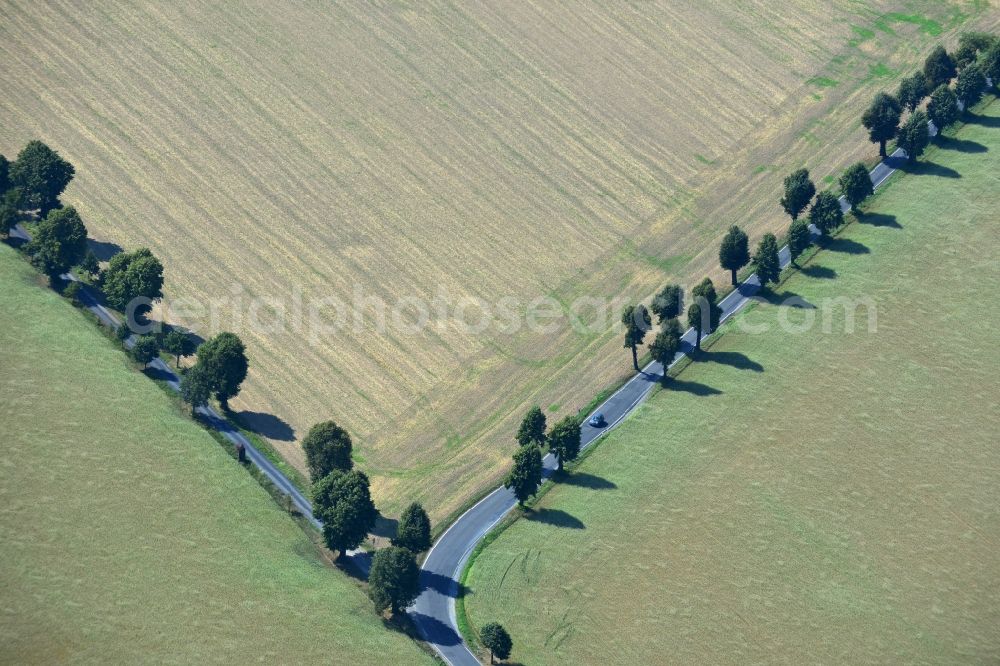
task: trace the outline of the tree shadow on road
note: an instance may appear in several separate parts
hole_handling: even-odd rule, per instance
[[[583,472],[564,473],[555,477],[560,484],[586,488],[596,490],[600,490],[617,489],[616,484],[602,477]]]
[[[577,518],[562,510],[556,509],[543,508],[527,511],[524,515],[528,521],[542,523],[556,527],[572,529],[585,529],[584,523]]]
[[[425,634],[427,639],[432,643],[445,646],[453,646],[461,643],[461,639],[457,633],[448,625],[435,618],[422,613],[412,612],[410,615],[415,623],[419,625]]]
[[[277,416],[264,412],[242,411],[237,413],[232,413],[243,427],[255,433],[276,441],[293,441],[295,437],[295,431],[289,424]]]
[[[741,352],[721,352],[703,351],[698,356],[696,360],[700,362],[712,362],[730,366],[739,369],[750,370],[754,372],[763,372],[763,366],[751,359]]]
[[[710,396],[719,395],[723,393],[722,391],[698,382],[687,381],[674,378],[668,380],[664,385],[667,390],[690,393],[697,396]]]
[[[988,152],[988,147],[975,141],[963,139],[959,139],[952,137],[939,137],[937,143],[942,149],[951,150],[964,153],[983,153]]]
[[[443,595],[454,598],[465,596],[467,590],[461,583],[449,577],[426,570],[421,570],[420,575],[420,585],[422,589],[431,589]]]
[[[845,238],[821,238],[817,244],[822,248],[831,251],[854,255],[869,254],[870,250],[867,246],[859,242]]]
[[[144,374],[155,381],[171,381],[177,378],[172,371],[164,371],[163,369],[152,366],[148,366],[143,369]]]
[[[903,228],[898,222],[895,215],[878,213],[862,213],[856,216],[860,223],[878,227],[885,227],[899,229]]]
[[[810,264],[800,269],[801,274],[814,279],[835,279],[837,276],[837,272],[831,268],[819,265]]]

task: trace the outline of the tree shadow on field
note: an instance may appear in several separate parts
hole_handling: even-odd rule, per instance
[[[961,174],[954,169],[932,162],[908,162],[900,167],[900,170],[908,174],[920,176],[932,176],[955,179],[961,178]]]
[[[748,370],[755,372],[763,372],[764,369],[762,365],[754,361],[741,352],[703,351],[697,359],[699,362],[703,361],[717,363],[739,369]]]
[[[970,113],[965,115],[965,122],[991,128],[996,128],[1000,127],[1000,117],[972,114]]]
[[[575,529],[585,529],[584,523],[577,518],[562,510],[543,508],[542,509],[532,510],[525,513],[525,518],[532,522],[537,522],[562,528]]]
[[[800,272],[808,277],[815,279],[835,279],[837,276],[837,272],[831,268],[819,265],[810,264],[800,269]]]
[[[773,305],[798,309],[816,309],[814,305],[809,302],[803,297],[793,292],[785,290],[779,293],[768,289],[761,293],[761,298],[767,302]]]
[[[276,441],[293,441],[295,437],[295,431],[289,424],[279,417],[265,412],[243,411],[233,414],[244,427],[255,433]]]
[[[565,473],[556,478],[560,484],[586,488],[596,490],[600,490],[617,489],[616,484],[602,477],[583,472]]]
[[[696,396],[707,396],[722,395],[722,391],[698,382],[687,381],[674,378],[668,380],[664,383],[664,387],[668,390],[691,393]]]
[[[390,539],[394,538],[397,534],[398,524],[398,520],[380,515],[377,519],[374,527],[371,531],[372,534],[379,537]]]
[[[878,213],[862,213],[856,217],[860,223],[877,227],[883,227],[901,229],[902,225],[899,224],[895,215]]]
[[[870,250],[867,246],[859,242],[845,238],[829,238],[823,237],[818,241],[818,245],[822,248],[831,251],[854,255],[870,254]]]
[[[959,139],[952,137],[939,137],[938,144],[942,149],[951,150],[964,153],[983,153],[988,152],[987,146],[972,140]]]
[[[93,253],[99,261],[106,262],[118,254],[124,251],[120,245],[112,242],[99,241],[88,237],[87,242],[87,249]]]

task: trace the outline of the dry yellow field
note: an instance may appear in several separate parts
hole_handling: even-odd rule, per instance
[[[432,298],[442,288],[454,299],[552,296],[567,304],[580,295],[645,297],[666,281],[716,276],[715,245],[724,227],[740,222],[757,235],[786,224],[776,201],[782,173],[805,164],[820,180],[860,157],[874,155],[857,120],[871,93],[910,72],[937,41],[953,42],[959,30],[1000,24],[995,3],[920,0],[859,3],[848,0],[613,2],[302,2],[215,6],[203,0],[128,2],[12,1],[0,5],[0,151],[10,154],[32,136],[52,144],[77,166],[79,174],[64,198],[78,207],[96,236],[129,248],[147,244],[165,261],[168,298],[221,299],[240,286],[240,298],[337,297],[349,303],[357,290],[393,303],[400,297]],[[377,501],[390,514],[416,498],[439,519],[504,473],[516,422],[527,405],[538,403],[557,415],[574,410],[630,370],[616,332],[465,332],[453,323],[415,334],[348,327],[309,344],[293,330],[269,334],[223,315],[218,326],[236,330],[249,345],[252,373],[234,409],[246,411],[293,464],[303,466],[297,439],[317,420],[333,417],[355,434],[361,465],[373,478]],[[194,326],[202,335],[214,332],[207,318]]]

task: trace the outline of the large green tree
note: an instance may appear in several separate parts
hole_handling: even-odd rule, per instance
[[[908,119],[899,130],[898,146],[906,151],[908,160],[913,163],[925,150],[929,142],[929,127],[927,115],[922,111],[915,111]]]
[[[519,447],[513,456],[513,467],[507,475],[504,482],[505,487],[512,490],[520,505],[524,504],[537,490],[542,478],[542,459],[539,447],[532,443],[525,446]]]
[[[809,217],[809,221],[818,228],[821,233],[826,234],[834,230],[843,224],[843,213],[840,202],[834,194],[828,191],[824,191],[819,194],[815,200],[810,210]]]
[[[490,663],[495,664],[495,657],[504,660],[510,656],[513,645],[511,637],[500,623],[490,622],[483,626],[480,632],[480,641],[484,647],[490,651]]]
[[[943,47],[939,45],[928,56],[925,61],[923,71],[927,83],[928,89],[934,89],[949,82],[956,75],[956,68],[952,59]]]
[[[526,414],[522,420],[515,438],[521,446],[525,446],[532,442],[536,442],[541,445],[545,443],[546,439],[545,433],[546,429],[546,418],[540,407],[534,405]]]
[[[792,264],[797,266],[796,259],[812,244],[812,234],[806,222],[800,219],[792,222],[788,234],[788,245]]]
[[[328,548],[338,552],[338,556],[344,555],[347,551],[360,545],[374,526],[378,517],[378,512],[370,496],[369,479],[363,472],[356,470],[345,472],[335,470],[326,476],[313,484],[313,513],[321,520],[324,540]]]
[[[650,310],[658,317],[658,323],[662,325],[664,321],[677,317],[683,308],[683,302],[684,294],[683,290],[679,285],[673,284],[668,284],[655,296],[651,305]]]
[[[193,340],[190,335],[183,331],[175,328],[165,335],[163,341],[163,348],[166,352],[175,356],[175,365],[179,368],[179,362],[181,357],[188,356],[194,353],[195,349],[195,345]]]
[[[241,383],[246,377],[249,364],[244,345],[238,336],[229,332],[224,332],[205,342],[197,349],[198,359],[197,364],[203,367],[212,384],[213,390],[224,409],[228,409],[228,400],[239,393]]]
[[[2,154],[0,154],[0,196],[3,196],[11,186],[9,178],[9,172],[10,164],[8,159]]]
[[[156,336],[148,335],[144,335],[137,338],[133,346],[131,351],[133,359],[145,367],[158,356],[159,346]]]
[[[625,327],[624,347],[631,349],[634,368],[639,371],[637,347],[642,344],[646,334],[653,327],[647,308],[641,304],[634,306],[630,305],[625,308],[621,320]]]
[[[756,272],[762,287],[766,288],[769,284],[777,283],[780,277],[780,269],[779,250],[776,237],[772,233],[768,233],[763,236],[754,257],[754,262],[756,266]]]
[[[379,613],[389,608],[394,616],[414,602],[419,595],[419,570],[413,552],[406,548],[392,546],[379,550],[374,554],[368,580],[370,597]]]
[[[962,102],[966,110],[977,103],[982,97],[986,84],[986,78],[981,67],[977,64],[970,64],[961,71],[958,76],[955,87],[956,98]]]
[[[64,273],[83,259],[86,251],[87,231],[75,208],[69,207],[52,211],[39,223],[32,241],[26,249],[32,258],[32,263],[40,270],[50,277],[55,277]]]
[[[881,157],[886,157],[886,142],[896,136],[901,116],[901,108],[900,103],[895,97],[881,91],[876,96],[869,108],[862,114],[862,124],[869,132],[870,141],[879,144],[879,153]]]
[[[347,472],[352,469],[352,441],[348,432],[331,420],[318,423],[312,426],[302,443],[311,480],[319,480],[336,470]]]
[[[721,242],[719,252],[720,267],[731,272],[731,280],[732,286],[737,286],[737,271],[748,264],[750,260],[749,241],[747,234],[737,226],[733,224]]]
[[[71,164],[60,157],[58,153],[40,141],[34,140],[25,145],[10,168],[10,182],[22,190],[23,205],[29,208],[39,208],[42,216],[59,205],[59,197],[73,178],[75,171]]]
[[[431,524],[427,513],[419,503],[413,502],[405,509],[398,523],[396,536],[392,540],[393,545],[408,549],[416,554],[431,548]]]
[[[927,82],[922,72],[917,72],[908,77],[904,77],[901,81],[898,89],[897,98],[902,106],[912,112],[916,109],[922,101],[927,95]]]
[[[873,194],[874,188],[867,168],[863,163],[859,162],[847,168],[839,178],[839,185],[842,192],[851,206],[851,210],[857,215],[858,207],[865,199]]]
[[[956,94],[946,85],[940,85],[931,95],[927,108],[927,115],[937,128],[939,137],[942,131],[955,122],[959,116]]]
[[[0,200],[0,235],[7,236],[18,222],[18,217],[19,213],[16,207],[10,203],[5,198]]]
[[[192,416],[198,408],[206,404],[210,397],[212,390],[212,385],[203,368],[196,365],[185,372],[180,383],[181,396],[184,401],[191,406]],[[127,329],[123,324],[122,328]]]
[[[664,367],[664,381],[667,376],[667,369],[681,349],[681,339],[683,332],[677,318],[667,320],[662,324],[661,329],[656,336],[650,346],[651,357]],[[700,315],[697,328],[701,327]],[[700,338],[700,331],[698,337]]]
[[[981,62],[983,73],[990,78],[995,89],[1000,89],[1000,38],[983,54]]]
[[[707,307],[709,316],[708,321],[709,325],[709,329],[705,331],[706,335],[719,326],[721,318],[722,311],[718,304],[718,297],[714,284],[710,278],[706,277],[697,285],[692,290],[692,300],[703,308]]]
[[[575,416],[569,415],[564,418],[554,425],[548,436],[550,449],[556,457],[559,471],[563,470],[565,463],[576,459],[579,454],[581,443],[581,423]]]
[[[119,253],[111,259],[102,279],[102,288],[109,304],[117,310],[125,312],[134,299],[141,298],[153,301],[162,298],[163,274],[163,265],[148,248],[141,248],[130,253]],[[143,306],[142,311],[148,310],[148,306]]]
[[[808,170],[803,168],[795,171],[784,179],[784,194],[779,203],[785,211],[794,221],[807,206],[815,193],[815,186],[810,178]]]

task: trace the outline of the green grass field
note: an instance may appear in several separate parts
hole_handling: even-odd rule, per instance
[[[535,515],[514,523],[481,553],[468,573],[466,606],[473,628],[495,619],[508,627],[516,643],[512,659],[526,663],[995,663],[1000,655],[1000,499],[1000,449],[1000,352],[996,333],[1000,320],[1000,249],[996,203],[1000,192],[1000,103],[994,102],[981,117],[927,156],[925,165],[880,192],[869,214],[777,290],[781,296],[796,294],[820,309],[812,310],[759,303],[729,324],[704,359],[682,371],[671,390],[659,391],[580,465],[576,483],[557,486],[542,499]],[[836,311],[829,334],[821,326],[824,299],[872,297],[877,306],[877,329],[868,333],[862,308],[853,334],[846,334],[844,309]],[[802,323],[815,314],[818,325],[796,335],[780,333],[777,322]],[[750,334],[746,325],[771,327],[770,333]]]
[[[578,297],[645,299],[670,280],[692,284],[708,273],[722,280],[715,250],[725,228],[737,222],[755,238],[788,225],[777,203],[783,173],[806,165],[820,183],[853,161],[877,155],[858,120],[876,90],[894,88],[938,42],[953,46],[961,29],[996,29],[1000,20],[995,1],[942,0],[659,0],[655,2],[421,1],[310,3],[99,0],[9,0],[0,11],[0,151],[10,156],[35,136],[58,148],[79,170],[64,199],[78,207],[96,238],[131,249],[148,245],[165,262],[167,297],[213,302],[240,285],[244,299],[272,296],[291,310],[290,293],[299,287],[307,303],[330,295],[350,304],[356,288],[393,306],[401,298],[432,299],[442,287],[457,305],[463,298],[518,299],[520,312],[536,297],[551,295],[565,306]],[[501,479],[506,470],[518,421],[530,405],[561,405],[549,415],[560,419],[627,375],[631,368],[616,331],[465,331],[451,320],[414,336],[397,328],[349,327],[309,343],[291,327],[274,334],[227,316],[184,318],[177,307],[164,314],[206,336],[235,329],[249,345],[250,375],[233,407],[299,470],[306,468],[299,441],[315,422],[332,418],[350,430],[379,506],[392,516],[412,500],[424,502],[436,522]]]
[[[0,484],[0,663],[434,663],[412,640],[384,628],[363,592],[344,574],[326,565],[311,542],[256,482],[205,431],[181,415],[167,396],[150,380],[137,372],[93,324],[56,294],[39,286],[37,274],[8,247],[0,244],[0,430],[3,442]]]

